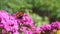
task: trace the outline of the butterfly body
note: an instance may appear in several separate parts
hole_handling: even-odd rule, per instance
[[[24,14],[24,13],[25,12],[21,11],[17,13],[16,16],[18,18],[22,18]]]

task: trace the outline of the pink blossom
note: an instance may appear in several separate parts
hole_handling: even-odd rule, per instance
[[[4,28],[3,26],[4,30],[9,31],[16,32],[18,29],[18,24],[16,19],[4,10],[1,10],[0,13],[1,22],[4,26]],[[5,31],[1,31],[3,32]],[[0,26],[1,26],[1,25],[0,24]]]

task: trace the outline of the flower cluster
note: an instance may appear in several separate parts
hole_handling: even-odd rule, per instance
[[[22,18],[18,18],[16,17],[17,13],[16,12],[13,16],[15,17],[18,22],[19,26],[20,26],[19,30],[22,32],[24,33],[22,34],[37,34],[41,32],[40,29],[40,27],[36,27],[33,20],[31,18],[28,14],[24,13]]]
[[[19,19],[17,19],[18,22],[21,27],[20,27],[20,31],[23,32],[23,34],[53,34],[57,32],[57,30],[59,30],[60,29],[60,22],[54,22],[52,24],[46,24],[41,26],[41,27],[37,27],[34,25],[34,21],[30,17],[28,14],[25,13],[24,14],[23,16],[22,19],[19,18]],[[18,18],[16,17],[16,14],[14,14],[15,18]],[[26,33],[26,30],[28,30]],[[24,30],[22,31],[22,30]],[[30,30],[30,32],[29,31]],[[29,30],[28,30],[29,29]],[[25,33],[24,32],[25,32]]]
[[[16,19],[4,10],[0,10],[0,28],[2,28],[2,34],[7,34],[8,32],[12,34],[18,34],[18,24]]]
[[[34,22],[28,14],[24,13],[22,16],[22,17],[18,15],[20,17],[18,18],[16,17],[17,13],[16,12],[13,16],[9,14],[9,13],[4,10],[0,10],[0,27],[2,30],[2,34],[55,34],[57,31],[57,34],[59,34],[60,30],[60,22],[54,22],[51,24],[47,24],[43,25],[40,27],[35,26]]]
[[[42,25],[40,28],[41,34],[55,34],[59,29],[60,31],[60,22],[52,22],[54,23]]]

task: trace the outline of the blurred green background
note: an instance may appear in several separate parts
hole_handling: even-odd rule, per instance
[[[41,26],[42,24],[46,24],[56,21],[60,21],[60,0],[0,0],[0,10],[2,10],[3,9],[12,14],[16,13],[16,12],[21,10],[29,14],[30,16],[34,21],[36,26]]]

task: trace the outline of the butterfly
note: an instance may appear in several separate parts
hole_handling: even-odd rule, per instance
[[[24,14],[24,12],[23,11],[19,11],[16,15],[17,18],[22,18]]]

